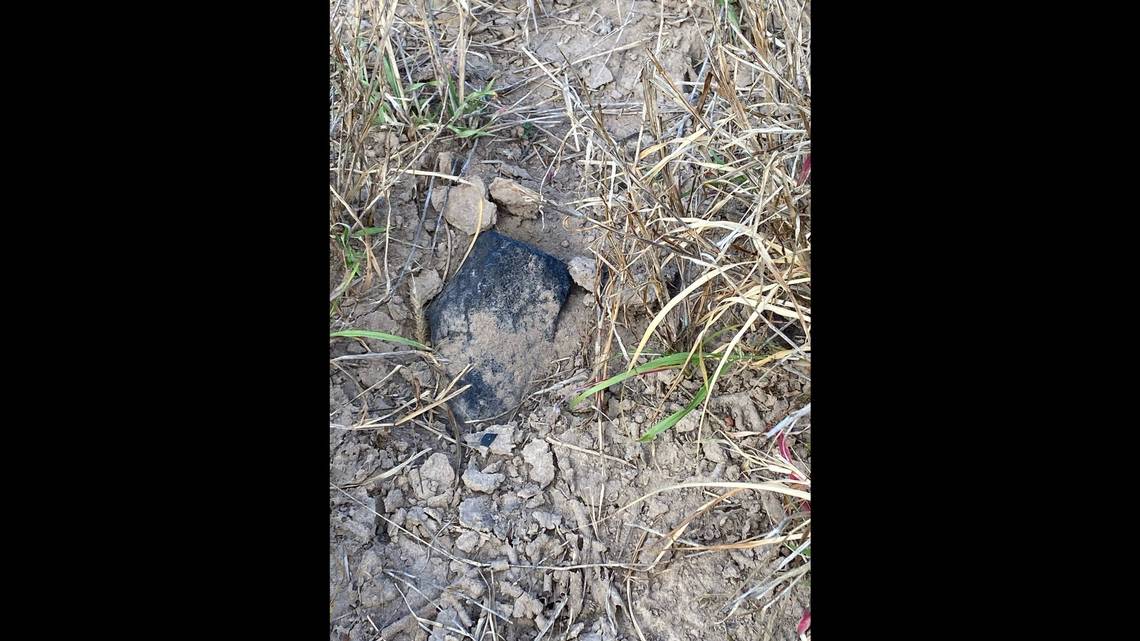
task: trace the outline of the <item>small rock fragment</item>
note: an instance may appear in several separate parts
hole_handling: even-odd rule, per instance
[[[361,542],[367,542],[371,540],[375,529],[360,521],[350,519],[346,519],[336,523],[340,530],[351,535]]]
[[[708,441],[703,444],[704,455],[710,460],[716,463],[726,463],[727,459],[719,443]]]
[[[384,507],[386,513],[393,513],[399,508],[405,505],[404,493],[399,488],[394,488],[388,493],[384,499]]]
[[[437,157],[437,170],[438,172],[450,175],[451,174],[454,157],[454,153],[452,152],[445,151],[439,153]]]
[[[454,581],[451,585],[452,588],[473,598],[480,598],[485,592],[485,588],[482,581],[472,576],[463,576]]]
[[[537,192],[522,186],[513,180],[497,177],[490,184],[490,196],[497,203],[502,206],[511,214],[527,219],[536,219],[541,197]]]
[[[457,539],[455,544],[457,548],[466,553],[470,553],[477,547],[479,540],[479,536],[475,532],[467,531],[460,535]]]
[[[497,206],[486,199],[486,187],[480,178],[473,176],[466,178],[472,185],[460,184],[450,188],[433,191],[432,202],[437,211],[442,207],[444,218],[453,226],[469,235],[473,235],[477,230],[482,231],[494,225],[497,219]]]
[[[462,476],[462,480],[466,487],[474,491],[488,493],[492,492],[504,481],[505,477],[502,473],[490,474],[484,473],[474,469],[467,469]]]
[[[557,515],[541,511],[536,511],[531,514],[543,529],[555,529],[561,522],[561,515]]]
[[[575,257],[568,263],[568,270],[573,281],[588,291],[594,292],[596,276],[596,260],[584,257]]]
[[[445,508],[451,501],[452,492],[448,491],[441,494],[429,497],[424,502],[426,507],[439,508]]]
[[[490,497],[479,496],[466,499],[461,502],[459,508],[459,516],[460,524],[468,528],[479,531],[490,532],[494,525],[494,505]]]
[[[546,440],[536,439],[523,448],[523,458],[530,466],[530,479],[538,483],[540,487],[544,487],[552,481],[555,473],[553,458]]]
[[[419,273],[411,276],[412,284],[413,303],[420,307],[424,306],[442,290],[443,284],[442,280],[434,269],[426,268]]]
[[[446,455],[442,453],[435,453],[429,457],[420,469],[421,478],[425,481],[434,481],[439,489],[449,488],[455,479],[455,473]]]
[[[591,70],[587,80],[587,84],[590,89],[596,89],[612,81],[614,77],[605,64],[599,62],[594,65]]]
[[[430,526],[429,519],[430,517],[423,507],[417,506],[408,510],[406,518],[407,527],[411,528],[415,526]]]
[[[542,603],[535,598],[525,593],[516,598],[512,614],[512,618],[519,619],[530,619],[542,612]]]
[[[518,490],[516,495],[524,499],[529,499],[538,495],[539,495],[542,489],[536,484],[531,483],[525,485]]]

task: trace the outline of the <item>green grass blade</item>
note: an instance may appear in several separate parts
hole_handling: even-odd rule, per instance
[[[462,116],[458,99],[458,94],[454,80],[449,78],[447,82],[447,91],[448,105],[452,119],[458,118]]]
[[[357,238],[366,237],[382,233],[387,229],[384,227],[368,227],[356,231],[351,234],[351,238]]]
[[[621,373],[603,381],[589,388],[571,400],[568,405],[572,408],[582,401],[596,393],[634,376],[655,371],[679,367],[685,363],[689,356],[687,352],[669,354],[649,361],[631,370]],[[762,357],[750,355],[729,356],[728,362],[732,363],[741,360],[750,360]],[[720,358],[718,354],[702,354],[702,358]]]
[[[339,337],[351,337],[370,338],[404,345],[423,350],[430,351],[429,347],[413,340],[382,332],[366,330],[349,329],[330,333],[330,338]]]
[[[403,96],[400,85],[389,58],[385,55],[383,58],[383,64],[385,75],[394,95],[401,97]]]
[[[448,125],[448,129],[456,133],[459,138],[468,138],[473,136],[477,137],[493,135],[481,129],[476,129],[460,128],[453,125]]]
[[[583,400],[596,393],[634,376],[658,370],[680,367],[689,355],[682,352],[659,357],[633,369],[619,374],[603,381],[586,390],[571,400],[568,406],[573,407]]]
[[[653,440],[658,434],[670,428],[695,409],[704,399],[708,392],[707,384],[702,386],[689,404],[655,425],[639,438],[639,442],[645,442]]]

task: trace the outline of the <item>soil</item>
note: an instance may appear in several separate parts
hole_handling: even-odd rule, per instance
[[[696,517],[672,547],[662,555],[662,538],[716,496],[699,488],[658,491],[683,482],[755,479],[739,448],[768,449],[764,433],[811,397],[809,379],[792,368],[734,371],[719,382],[710,417],[736,436],[731,442],[689,417],[648,444],[637,439],[654,421],[652,410],[675,411],[690,397],[667,388],[673,378],[655,374],[628,380],[623,394],[600,397],[600,411],[571,411],[566,400],[593,380],[595,347],[591,331],[600,314],[595,296],[575,283],[559,318],[551,356],[533,371],[529,394],[510,421],[473,425],[462,436],[464,465],[457,477],[447,414],[431,412],[396,426],[411,399],[433,399],[447,382],[420,356],[340,360],[330,370],[330,638],[339,641],[373,639],[580,639],[584,640],[797,639],[795,627],[809,603],[810,585],[802,581],[765,612],[754,599],[728,613],[733,601],[768,578],[790,549],[774,545],[738,550],[686,551],[686,547],[730,544],[761,536],[801,508],[796,501],[758,492],[740,492]],[[704,55],[709,9],[688,2],[547,2],[525,29],[514,17],[527,2],[502,1],[471,36],[467,73],[496,79],[496,86],[512,86],[540,74],[520,48],[525,47],[543,61],[561,64],[601,53],[576,67],[598,103],[617,105],[639,101],[645,46],[607,52],[644,40],[677,84],[688,88]],[[424,335],[421,304],[399,272],[411,253],[408,273],[422,278],[430,271],[447,283],[461,262],[472,237],[450,226],[429,202],[429,177],[404,176],[371,223],[388,229],[372,248],[381,269],[341,299],[333,326],[369,329],[409,336]],[[543,125],[541,137],[526,132],[433,151],[422,167],[433,170],[441,152],[452,154],[486,185],[502,176],[563,205],[596,195],[581,190],[583,167],[571,161],[553,167],[541,142],[557,147],[572,133],[566,125]],[[546,207],[524,218],[499,206],[494,230],[567,262],[577,257],[594,258],[590,248],[596,234],[582,221]],[[639,134],[640,111],[616,109],[605,125],[619,145]],[[789,443],[802,470],[810,470],[810,415],[801,418]],[[526,100],[558,107],[555,89],[533,83],[500,99],[513,101],[537,86]],[[359,355],[367,349],[359,341],[333,341],[330,358]],[[626,347],[636,346],[644,317],[621,331]],[[439,28],[456,29],[443,16]],[[657,491],[624,511],[618,509]]]

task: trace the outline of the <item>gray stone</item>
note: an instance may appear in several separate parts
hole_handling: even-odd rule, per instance
[[[434,297],[442,290],[443,284],[442,280],[434,269],[428,268],[411,277],[412,285],[413,303],[420,307],[424,305]]]
[[[507,455],[511,454],[514,446],[513,437],[515,428],[513,422],[512,424],[491,426],[482,431],[470,434],[466,438],[467,444],[476,449],[484,456],[488,454]]]
[[[706,458],[716,463],[723,463],[727,462],[725,455],[719,443],[707,441],[703,444],[703,448]]]
[[[459,521],[462,526],[479,531],[490,532],[495,523],[495,507],[490,497],[479,496],[466,499],[461,502],[459,508]]]
[[[523,186],[512,180],[497,177],[490,184],[490,195],[493,200],[511,214],[527,219],[536,219],[541,197],[537,192]]]
[[[595,288],[596,272],[596,260],[583,257],[575,257],[570,262],[568,266],[569,273],[574,282],[588,291],[594,292]]]
[[[479,535],[471,531],[467,531],[460,535],[457,539],[455,544],[458,549],[466,553],[471,553],[477,546],[479,542]]]
[[[421,478],[425,481],[434,481],[439,489],[445,489],[451,486],[455,478],[455,473],[446,455],[442,453],[435,453],[430,456],[420,469]]]
[[[554,479],[555,472],[553,458],[547,442],[541,439],[535,439],[524,447],[523,454],[524,459],[530,466],[530,478],[543,488]]]
[[[561,515],[552,514],[547,512],[540,511],[536,511],[531,514],[543,529],[554,529],[561,524]]]
[[[386,513],[393,513],[397,509],[405,505],[404,493],[399,488],[394,488],[388,493],[384,499],[384,508]]]
[[[612,81],[614,77],[604,63],[599,62],[594,64],[587,80],[587,86],[592,89],[596,89]]]
[[[501,473],[495,474],[487,474],[474,469],[468,469],[463,473],[462,480],[466,487],[474,491],[489,493],[493,492],[504,480],[505,476]]]
[[[479,177],[470,176],[465,179],[473,184],[460,184],[450,188],[433,191],[432,204],[438,210],[442,207],[444,217],[451,225],[469,235],[475,234],[476,230],[484,231],[494,225],[497,219],[497,206],[486,198],[487,189]]]

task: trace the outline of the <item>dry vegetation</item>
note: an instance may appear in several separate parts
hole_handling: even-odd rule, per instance
[[[712,497],[670,532],[657,532],[645,542],[661,550],[653,561],[610,564],[627,572],[652,572],[668,549],[689,554],[778,545],[787,553],[779,565],[708,615],[723,622],[752,598],[765,610],[810,573],[810,480],[798,444],[810,443],[810,393],[782,421],[765,426],[761,448],[741,442],[758,434],[709,409],[726,380],[747,374],[756,386],[779,370],[811,381],[810,5],[788,0],[667,2],[705,6],[704,58],[682,84],[660,64],[661,40],[671,27],[664,7],[657,37],[634,43],[646,53],[636,100],[604,104],[589,95],[583,61],[616,53],[614,48],[558,64],[534,56],[542,22],[564,7],[550,3],[432,2],[333,2],[330,7],[330,326],[335,331],[353,326],[338,304],[347,295],[374,306],[401,294],[422,239],[419,230],[429,217],[445,225],[429,203],[432,190],[464,176],[474,150],[508,136],[538,139],[548,171],[543,184],[568,162],[580,167],[576,200],[545,199],[542,213],[549,220],[570,220],[593,235],[591,247],[599,266],[590,342],[584,348],[590,376],[572,386],[574,392],[628,371],[670,370],[656,397],[615,384],[584,397],[600,426],[611,394],[636,401],[658,433],[683,419],[699,421],[695,439],[718,439],[749,463],[740,482],[698,483]],[[733,544],[705,545],[684,536],[692,521],[742,492],[775,493],[794,508],[786,523]],[[405,257],[393,261],[387,229],[392,225],[391,192],[401,179],[415,185],[420,225]],[[486,60],[505,47],[522,52],[531,62],[522,81],[503,86],[472,71],[473,59]],[[445,379],[384,418],[390,424],[440,413],[440,400],[454,391],[454,380]],[[470,35],[503,15],[524,30],[503,42],[476,45]],[[606,126],[609,117],[639,115],[637,134],[618,141]],[[557,87],[555,100],[532,99],[537,86]],[[450,166],[438,167],[434,157],[442,151],[455,152]],[[660,367],[644,364],[681,353]],[[618,516],[619,511],[595,516],[595,523]],[[655,489],[651,494],[677,490],[675,486]]]

